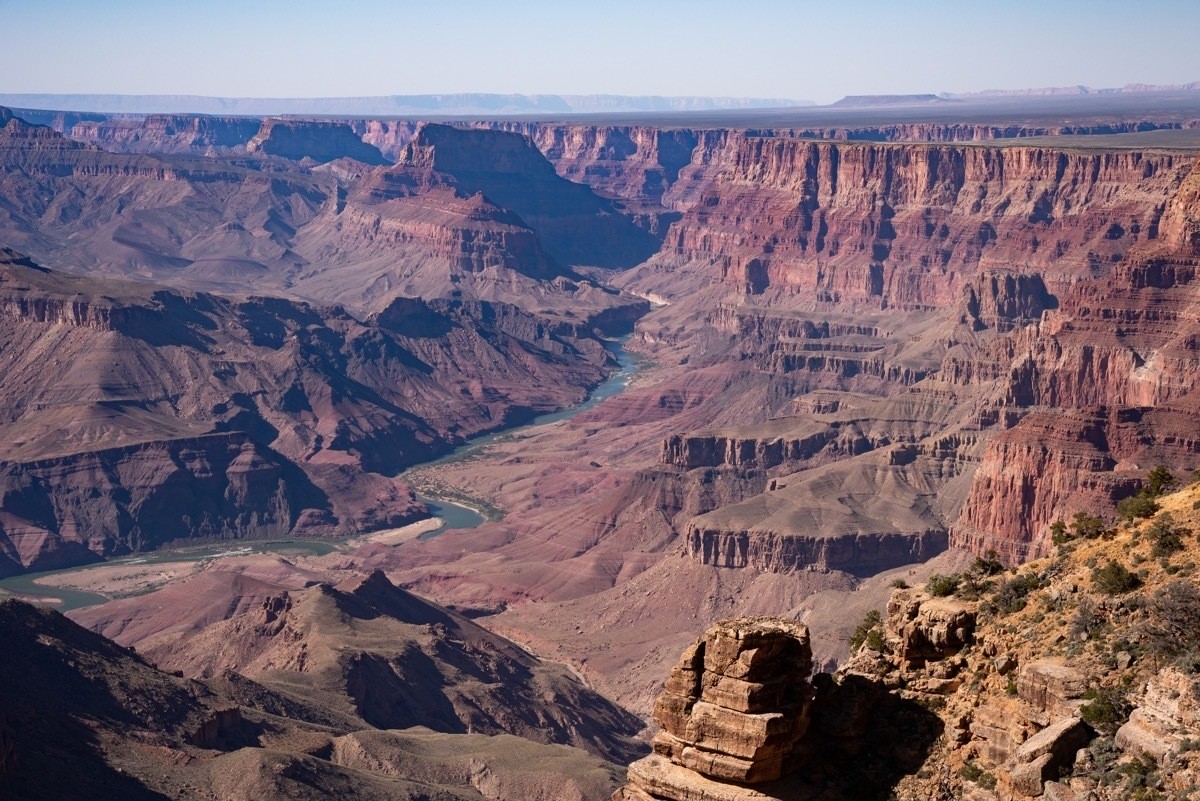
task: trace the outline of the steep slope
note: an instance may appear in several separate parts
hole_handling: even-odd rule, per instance
[[[1004,404],[1028,416],[990,442],[955,534],[956,541],[981,553],[993,549],[1016,560],[1044,554],[1049,546],[1049,525],[1058,517],[1105,508],[1139,490],[1146,471],[1158,464],[1189,470],[1200,464],[1200,443],[1194,433],[1200,417],[1196,394],[1200,304],[1196,279],[1198,259],[1196,214],[1200,204],[1200,166],[1189,175],[1164,212],[1159,238],[1134,249],[1107,280],[1081,283],[1062,297],[1060,310],[1047,315],[1040,326],[1003,343],[995,359],[1006,367]]]
[[[630,738],[642,726],[638,720],[590,690],[564,668],[544,662],[459,615],[393,586],[381,571],[337,585],[320,584],[310,589],[280,591],[242,614],[201,626],[156,632],[123,624],[124,619],[179,595],[168,590],[79,612],[75,619],[100,632],[112,632],[119,643],[133,646],[162,666],[200,679],[233,671],[271,687],[384,729],[423,726],[444,732],[511,733],[539,742],[570,744],[618,761],[639,750]],[[181,606],[177,614],[186,617],[189,610]]]
[[[1053,293],[1078,278],[1104,274],[1132,244],[1154,235],[1164,205],[1191,166],[1193,158],[1171,153],[1077,153],[1039,149],[919,145],[852,144],[731,135],[705,168],[708,177],[677,194],[675,203],[685,214],[669,231],[662,254],[626,279],[626,285],[670,298],[713,283],[778,304],[798,305],[812,300],[905,308],[927,308],[955,301],[965,284],[982,269],[1019,266],[1022,272],[1041,272]]]
[[[391,731],[368,729],[360,720],[317,708],[234,675],[202,683],[160,671],[136,654],[82,628],[59,615],[16,601],[0,602],[0,626],[8,656],[0,666],[0,780],[7,798],[35,801],[83,794],[92,799],[213,799],[231,801],[341,797],[435,801],[508,801],[568,798],[602,801],[611,793],[617,776],[611,765],[578,749],[537,744],[517,737],[435,733],[425,729]]]
[[[1013,572],[988,577],[993,568],[982,562],[971,574],[958,577],[957,598],[935,598],[909,589],[893,596],[886,617],[849,667],[907,697],[935,702],[949,735],[932,752],[921,772],[904,780],[901,797],[925,797],[934,789],[946,796],[980,799],[1044,797],[1048,799],[1186,798],[1193,794],[1199,767],[1191,741],[1198,735],[1195,617],[1200,597],[1195,569],[1198,488],[1194,485],[1158,499],[1159,511],[1152,519],[1110,526],[1069,526],[1052,553]],[[962,608],[979,621],[966,648],[947,642],[945,622],[929,614],[940,606]]]

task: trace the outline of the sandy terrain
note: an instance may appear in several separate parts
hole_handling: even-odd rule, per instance
[[[362,537],[359,541],[390,545],[397,545],[417,538],[425,533],[437,530],[445,524],[441,518],[434,517],[419,521],[402,527],[380,531]]]

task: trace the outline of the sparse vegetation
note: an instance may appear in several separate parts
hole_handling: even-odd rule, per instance
[[[1092,572],[1092,581],[1097,591],[1107,595],[1116,595],[1129,592],[1140,586],[1142,582],[1140,578],[1115,560],[1111,560],[1106,566],[1095,568]]]
[[[1025,607],[1029,594],[1043,586],[1041,580],[1035,573],[1021,573],[1015,577],[1003,582],[997,590],[992,599],[995,608],[998,613],[1004,615],[1019,611]]]
[[[1170,490],[1176,483],[1176,479],[1165,466],[1159,465],[1149,472],[1147,479],[1146,491],[1153,497],[1158,497]]]
[[[1156,500],[1144,490],[1135,495],[1126,498],[1117,503],[1116,509],[1119,515],[1124,519],[1128,521],[1153,517],[1159,511],[1160,507]]]
[[[1187,530],[1174,525],[1173,519],[1168,515],[1164,514],[1151,525],[1147,532],[1152,543],[1151,556],[1159,559],[1167,557],[1185,548],[1183,539],[1185,534],[1191,534]]]
[[[864,644],[871,650],[882,652],[885,646],[882,630],[882,614],[877,610],[870,610],[856,628],[849,640],[850,647],[852,652],[857,652]]]
[[[1200,619],[1200,591],[1194,584],[1183,581],[1172,581],[1155,593],[1149,605],[1151,621],[1147,628],[1149,649],[1157,658],[1177,661],[1182,669],[1191,673],[1200,662],[1200,627],[1196,624]]]
[[[890,586],[894,589],[908,589],[910,585],[903,579],[898,578],[898,579],[893,580]]]
[[[1132,710],[1132,706],[1128,699],[1126,691],[1122,688],[1091,688],[1083,696],[1086,702],[1080,708],[1080,714],[1083,720],[1101,733],[1111,735],[1127,721]]]
[[[1105,619],[1098,611],[1094,602],[1089,597],[1080,599],[1071,626],[1071,634],[1078,638],[1082,635],[1094,636],[1105,625]]]
[[[935,574],[931,576],[926,585],[926,590],[932,597],[945,597],[953,595],[958,589],[961,583],[961,576],[956,574],[954,575],[947,575]]]
[[[1005,568],[999,559],[997,551],[989,549],[984,557],[977,557],[972,565],[971,572],[983,576],[992,576],[1003,572]]]
[[[1176,480],[1166,467],[1160,465],[1151,470],[1147,476],[1145,486],[1139,493],[1121,500],[1117,505],[1117,510],[1121,517],[1128,521],[1153,517],[1160,509],[1157,499],[1172,488],[1176,484]]]
[[[967,761],[959,770],[960,777],[967,781],[977,784],[981,787],[988,790],[994,789],[997,783],[996,778],[991,774],[985,771],[973,761]]]

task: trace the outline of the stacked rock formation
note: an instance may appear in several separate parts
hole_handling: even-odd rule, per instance
[[[629,783],[614,793],[614,801],[687,801],[765,799],[771,796],[745,786],[774,781],[799,765],[803,758],[801,742],[808,727],[813,690],[810,683],[811,655],[808,630],[802,625],[778,618],[756,617],[721,621],[710,627],[705,636],[684,652],[681,662],[672,670],[663,692],[655,704],[654,715],[662,729],[653,740],[654,753],[630,766]]]

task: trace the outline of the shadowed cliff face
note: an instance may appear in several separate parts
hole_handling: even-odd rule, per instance
[[[537,231],[544,248],[559,264],[608,267],[632,267],[656,253],[659,243],[650,233],[636,226],[620,206],[595,194],[588,186],[564,180],[531,140],[518,134],[472,130],[427,123],[401,154],[395,171],[436,173],[452,178],[455,187],[469,196],[479,193],[498,206],[512,211]]]

